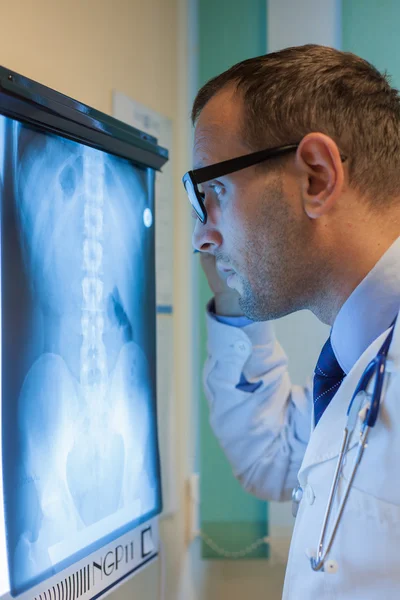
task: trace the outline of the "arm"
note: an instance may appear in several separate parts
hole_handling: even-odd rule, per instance
[[[208,341],[208,355],[204,372],[204,386],[210,409],[210,422],[214,432],[233,467],[234,473],[246,490],[264,499],[273,500],[286,500],[290,498],[293,487],[297,484],[297,476],[310,434],[312,403],[311,387],[291,386],[287,370],[287,358],[276,340],[270,323],[255,323],[239,328],[217,322],[211,315],[207,315]],[[262,382],[255,392],[250,393],[237,388],[242,374],[249,383]]]
[[[237,294],[228,288],[216,272],[214,258],[206,255],[201,260],[211,288],[215,295],[215,315],[207,314],[208,342],[208,355],[204,372],[204,386],[210,409],[210,422],[216,436],[233,467],[234,473],[246,490],[264,499],[275,500],[286,500],[290,498],[293,487],[297,484],[297,476],[309,438],[311,429],[312,397],[311,383],[305,388],[291,385],[287,369],[287,358],[275,338],[271,323],[253,323],[242,318]],[[237,319],[221,319],[218,315],[233,316]]]

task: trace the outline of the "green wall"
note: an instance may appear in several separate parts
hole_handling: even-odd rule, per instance
[[[342,50],[351,51],[372,63],[381,71],[387,71],[392,77],[392,85],[399,88],[400,84],[400,0],[342,0],[342,20],[343,26]]]
[[[199,26],[199,86],[203,85],[210,78],[220,73],[239,61],[265,53],[267,44],[266,39],[266,0],[198,0],[199,10],[198,20]]]
[[[233,551],[240,549],[267,533],[267,504],[258,500],[244,492],[232,474],[231,469],[210,428],[207,402],[201,391],[200,422],[200,471],[201,493],[201,526],[203,531],[225,549]],[[237,62],[266,52],[266,0],[199,0],[198,6],[199,46],[199,87],[209,79],[225,70]],[[204,276],[199,272],[200,313],[199,318],[202,325],[200,328],[201,356],[203,363],[206,353],[206,342],[204,325],[204,307],[211,294]],[[203,557],[217,559],[218,555],[203,543]],[[248,556],[251,558],[267,556],[267,549],[262,547]]]

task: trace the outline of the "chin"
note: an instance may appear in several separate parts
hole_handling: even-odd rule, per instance
[[[248,296],[239,294],[239,305],[241,309],[245,316],[254,321],[261,321],[266,320],[263,311],[260,311],[260,307],[258,307],[256,301],[255,303],[254,298],[249,298]]]
[[[271,306],[268,302],[266,298],[256,295],[245,287],[245,291],[239,294],[239,305],[244,315],[254,321],[267,321],[278,318],[282,316],[281,311],[277,310],[277,307]]]

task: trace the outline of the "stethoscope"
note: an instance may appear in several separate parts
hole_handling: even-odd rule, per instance
[[[318,545],[316,556],[309,556],[312,571],[324,571],[327,557],[333,544],[343,511],[360,462],[367,444],[367,440],[370,429],[375,426],[379,412],[385,375],[388,352],[392,340],[395,322],[394,320],[389,333],[375,358],[369,363],[361,377],[350,402],[347,412],[347,420],[344,431],[342,443],[329,496]],[[327,540],[328,523],[330,519],[339,481],[344,463],[344,459],[348,449],[350,441],[356,425],[358,416],[362,419],[358,446],[351,473],[346,486],[330,535]],[[375,374],[375,383],[370,401],[363,405],[368,398],[367,389]],[[293,502],[298,504],[301,498],[299,494],[300,488],[296,488],[293,493]],[[329,561],[327,572],[335,572],[334,561]]]

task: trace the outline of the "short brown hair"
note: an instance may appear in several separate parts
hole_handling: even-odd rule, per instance
[[[206,83],[197,94],[192,111],[192,120],[194,124],[205,105],[214,95],[227,86],[234,85],[244,98],[245,110],[243,129],[244,139],[251,148],[257,149],[300,141],[307,133],[318,131],[330,136],[337,144],[341,152],[349,158],[349,170],[350,184],[372,200],[373,205],[382,206],[382,202],[400,194],[400,102],[398,90],[391,87],[387,74],[382,74],[372,65],[356,55],[327,47],[310,44],[291,48],[240,62]]]

